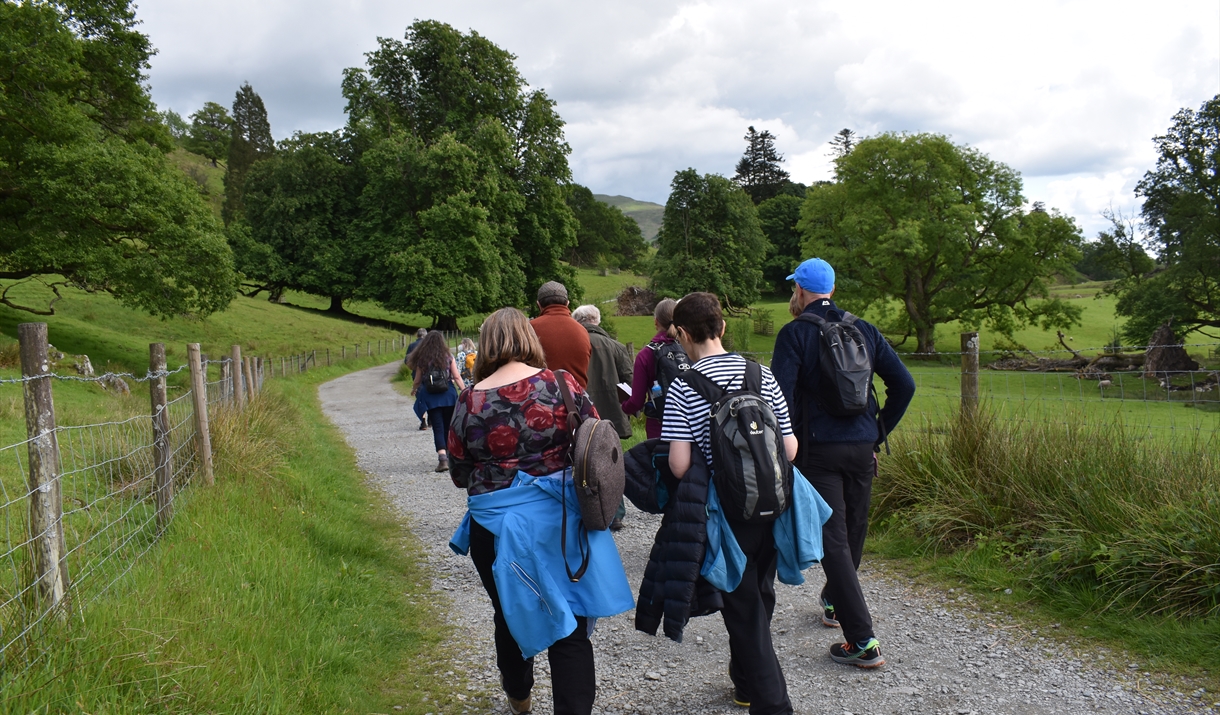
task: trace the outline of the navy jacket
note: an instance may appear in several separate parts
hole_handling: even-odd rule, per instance
[[[802,445],[822,443],[867,443],[876,446],[884,437],[875,418],[877,405],[874,397],[870,395],[868,414],[852,417],[832,416],[823,411],[814,398],[820,386],[820,331],[815,324],[800,319],[786,324],[778,333],[771,368],[788,404],[794,433]],[[880,422],[888,433],[898,425],[915,393],[915,383],[908,370],[877,328],[861,319],[856,323],[866,339],[875,374],[881,378],[885,386],[885,402],[880,411]],[[816,299],[807,306],[804,312],[815,314],[829,321],[841,320],[844,312],[830,299]]]

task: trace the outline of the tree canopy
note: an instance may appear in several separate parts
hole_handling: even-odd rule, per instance
[[[572,183],[566,189],[566,202],[577,220],[577,241],[569,250],[567,257],[569,264],[581,266],[612,266],[625,269],[634,267],[647,253],[647,246],[638,223],[617,208],[597,200],[588,188]]]
[[[222,213],[225,224],[229,225],[244,215],[244,191],[246,174],[255,163],[268,158],[274,153],[275,147],[265,106],[261,98],[248,83],[244,83],[236,93],[232,109],[232,131],[228,146],[228,157],[225,176],[225,196]]]
[[[760,226],[756,207],[743,189],[724,177],[714,174],[700,175],[693,168],[677,172],[672,182],[657,243],[658,251],[651,263],[651,278],[654,289],[663,295],[678,297],[694,291],[714,292],[730,310],[745,308],[758,299],[762,275],[761,268],[768,246]]]
[[[956,320],[971,326],[985,325],[1008,336],[1020,325],[1037,324],[1045,328],[1065,327],[1078,321],[1082,310],[1061,300],[1047,298],[1049,278],[1058,271],[1068,271],[1079,257],[1080,234],[1072,219],[1053,211],[1023,211],[1022,183],[1017,172],[973,149],[952,144],[946,137],[932,134],[887,134],[859,141],[851,151],[836,159],[836,182],[812,187],[802,209],[801,230],[805,237],[805,255],[823,257],[836,268],[841,295],[859,311],[875,303],[884,316],[883,326],[887,331],[916,336],[918,353],[935,351],[935,326]]]
[[[758,133],[753,126],[749,126],[745,137],[747,148],[743,156],[737,164],[734,181],[750,195],[756,205],[779,194],[789,178],[789,174],[780,167],[784,157],[775,149],[775,137],[767,130]]]
[[[190,115],[191,121],[184,144],[187,150],[210,159],[213,166],[217,166],[218,161],[223,158],[227,158],[233,132],[233,120],[226,108],[214,102],[206,102],[201,109]]]
[[[1220,337],[1220,94],[1196,109],[1184,108],[1176,114],[1167,133],[1154,139],[1159,155],[1156,167],[1146,173],[1135,189],[1144,200],[1142,214],[1161,268],[1147,277],[1135,272],[1115,287],[1119,294],[1117,313],[1129,318],[1122,331],[1126,340],[1144,345],[1158,325],[1170,321],[1179,336],[1196,329],[1212,338]]]
[[[147,37],[137,32],[133,7],[125,0],[106,2],[0,2],[0,74],[5,77],[0,99],[0,280],[39,279],[53,287],[66,283],[110,293],[128,305],[159,315],[190,313],[204,315],[224,308],[234,296],[235,279],[231,254],[218,225],[192,182],[166,160],[174,142],[147,93],[144,76],[152,50]],[[13,304],[6,290],[0,293],[0,304],[49,315],[53,310]]]
[[[529,306],[535,289],[548,280],[565,281],[574,300],[580,298],[574,270],[560,261],[576,243],[576,221],[565,200],[564,186],[570,179],[562,122],[545,92],[529,89],[515,67],[515,57],[476,33],[463,34],[447,24],[419,20],[409,27],[403,40],[379,38],[379,48],[367,54],[367,67],[346,69],[342,88],[348,102],[349,130],[368,146],[362,158],[369,179],[359,204],[358,238],[384,259],[367,276],[364,293],[390,307],[435,316],[438,325],[452,326],[458,316],[508,305]]]

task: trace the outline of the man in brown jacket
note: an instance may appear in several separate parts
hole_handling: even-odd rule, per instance
[[[566,287],[559,282],[549,281],[540,287],[537,294],[537,302],[542,314],[530,322],[544,350],[548,369],[553,371],[561,369],[570,372],[583,389],[588,384],[588,368],[592,350],[587,331],[571,317]]]

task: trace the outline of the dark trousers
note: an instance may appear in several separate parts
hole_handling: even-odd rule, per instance
[[[576,617],[577,626],[571,634],[551,645],[547,652],[552,676],[553,711],[557,715],[590,715],[597,692],[593,651],[588,635],[588,623],[585,617]],[[470,554],[486,591],[491,599],[494,611],[494,636],[498,667],[506,694],[513,699],[522,700],[529,696],[534,683],[532,658],[524,659],[520,648],[510,633],[503,615],[492,571],[495,554],[494,535],[476,522],[471,523]]]
[[[827,582],[822,596],[833,605],[847,642],[855,644],[874,637],[872,620],[857,575],[867,532],[872,483],[876,472],[875,454],[871,444],[823,444],[801,445],[796,465],[834,512],[823,528],[824,557],[822,563]]]
[[[793,712],[786,690],[786,682],[773,646],[770,627],[776,599],[774,584],[776,575],[777,553],[772,532],[772,523],[762,524],[730,524],[734,534],[747,559],[746,568],[740,585],[732,592],[723,594],[724,607],[722,613],[730,644],[730,676],[737,690],[749,699],[751,715],[786,715]]]
[[[447,439],[449,426],[454,410],[454,406],[445,406],[431,409],[427,411],[428,419],[432,429],[436,451],[447,449]]]

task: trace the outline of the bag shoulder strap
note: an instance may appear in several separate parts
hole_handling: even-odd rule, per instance
[[[585,531],[583,542],[578,538],[582,559],[580,566],[574,574],[568,563],[566,547],[567,519],[566,490],[568,481],[565,469],[565,475],[562,480],[563,494],[561,501],[561,551],[567,575],[572,583],[578,582],[584,575],[588,567],[591,553],[587,546],[588,537]],[[570,435],[569,453],[574,455],[576,447],[576,434],[582,420],[566,380],[567,371],[562,370],[556,370],[555,375],[568,412],[568,424]],[[583,520],[578,527],[578,533],[583,531]]]
[[[680,379],[684,381],[710,405],[714,404],[725,396],[726,391],[709,378],[692,367],[675,380]]]
[[[751,360],[747,360],[744,378],[744,388],[750,392],[761,396],[762,392],[762,376],[760,364]]]
[[[575,434],[582,421],[581,416],[570,391],[566,378],[567,372],[563,370],[556,370],[555,374],[560,391],[566,406],[568,415],[567,419],[569,429],[572,435],[573,448],[574,446]]]
[[[811,323],[821,327],[829,323],[823,317],[810,313],[801,313],[796,319]]]

